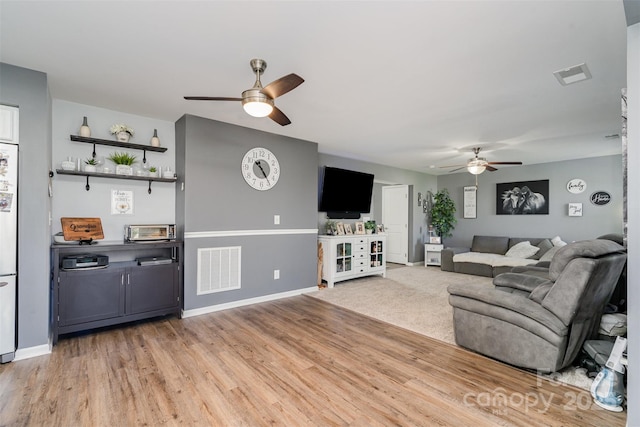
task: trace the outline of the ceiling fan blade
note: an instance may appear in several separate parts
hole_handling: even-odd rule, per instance
[[[464,164],[466,165],[457,164],[459,165],[454,165],[442,166],[439,168],[454,168],[465,167],[468,165]]]
[[[281,78],[270,83],[262,89],[262,92],[271,98],[274,99],[292,90],[304,82],[304,79],[297,75],[293,73],[288,75]]]
[[[455,171],[461,170],[465,168],[466,168],[466,166],[463,166],[459,167],[448,172],[450,173],[457,172]]]
[[[194,100],[215,101],[242,101],[242,98],[226,97],[217,97],[195,96],[184,96],[184,99],[189,100]]]
[[[522,165],[522,162],[488,162],[489,165]]]
[[[274,121],[282,126],[285,126],[291,123],[291,122],[287,116],[279,109],[275,106],[274,105],[272,113],[267,116],[272,119]]]
[[[487,165],[486,166],[486,170],[492,172],[497,170],[498,169],[491,166]]]

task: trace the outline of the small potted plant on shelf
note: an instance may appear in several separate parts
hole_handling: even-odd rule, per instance
[[[113,152],[108,158],[110,160],[116,165],[115,168],[116,174],[127,175],[133,175],[133,170],[132,166],[136,161],[136,156],[126,153]]]
[[[116,136],[116,139],[121,142],[128,142],[130,138],[134,136],[134,129],[125,124],[114,124],[110,129],[110,133]]]
[[[328,219],[325,224],[325,231],[327,235],[334,235],[336,234],[337,226],[337,221],[329,219]]]
[[[366,234],[373,234],[376,228],[376,222],[373,220],[369,220],[364,223],[364,226]]]
[[[155,166],[151,166],[149,169],[149,177],[158,177],[158,171],[156,167]]]
[[[96,172],[97,168],[98,162],[94,157],[89,157],[91,158],[87,158],[84,162],[85,163],[84,170],[86,172]]]

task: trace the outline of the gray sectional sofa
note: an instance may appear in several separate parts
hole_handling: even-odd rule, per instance
[[[509,272],[515,267],[534,265],[549,251],[555,252],[554,245],[549,238],[530,238],[495,236],[481,236],[475,235],[470,248],[454,247],[444,248],[441,253],[441,270],[490,277],[495,277],[499,274]],[[517,244],[527,241],[533,246],[537,246],[539,250],[532,256],[525,258],[517,258],[505,256],[511,248]]]

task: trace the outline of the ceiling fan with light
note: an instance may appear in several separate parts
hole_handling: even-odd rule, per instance
[[[274,104],[274,99],[285,94],[300,85],[305,80],[293,73],[289,74],[274,81],[263,87],[260,80],[260,76],[267,67],[266,61],[259,59],[251,59],[250,64],[252,69],[256,75],[256,80],[253,87],[242,92],[241,98],[225,97],[185,96],[185,100],[226,101],[241,101],[244,109],[247,113],[255,117],[265,117],[267,116],[280,125],[285,126],[291,123],[288,117],[279,109]]]
[[[474,175],[478,175],[482,173],[486,170],[491,171],[495,171],[498,169],[491,165],[522,165],[522,162],[490,162],[486,160],[486,158],[479,157],[478,155],[481,149],[480,147],[474,147],[473,150],[475,157],[469,160],[466,165],[455,165],[443,166],[440,168],[456,168],[449,172],[454,172],[464,168],[468,169],[468,172]]]

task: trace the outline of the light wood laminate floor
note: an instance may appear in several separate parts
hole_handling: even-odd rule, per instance
[[[305,296],[301,296],[184,319],[171,317],[61,339],[51,354],[0,366],[0,426],[153,426],[164,425],[245,426],[279,425],[284,426],[497,426],[625,426],[625,414],[608,412],[597,407],[585,391],[540,380],[536,376],[458,348]]]

